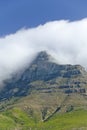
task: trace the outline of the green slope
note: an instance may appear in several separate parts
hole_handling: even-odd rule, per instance
[[[86,130],[87,128],[87,111],[85,110],[77,110],[72,112],[61,114],[57,114],[44,124],[44,128],[48,130],[75,130],[79,129],[82,130]]]
[[[0,130],[87,130],[87,110],[85,110],[81,109],[70,112],[65,113],[61,114],[57,113],[51,118],[48,121],[44,122],[40,121],[36,122],[35,121],[33,118],[26,114],[27,113],[18,108],[14,108],[10,110],[8,110],[6,111],[1,114],[0,115]]]
[[[17,128],[17,125],[15,121],[11,118],[5,115],[1,114],[0,115],[0,130],[14,130],[16,125]]]
[[[33,92],[28,96],[20,98],[14,98],[14,97],[8,100],[6,100],[0,103],[0,130],[86,130],[87,128],[87,96],[82,94],[78,94],[76,93],[68,95],[61,93],[54,92],[48,93],[41,93],[36,91],[34,92]],[[57,109],[60,108],[59,110]]]

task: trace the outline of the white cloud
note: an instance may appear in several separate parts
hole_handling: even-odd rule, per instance
[[[82,20],[71,22],[64,20],[49,22],[43,25],[41,25],[35,28],[27,29],[23,29],[18,31],[14,34],[13,34],[3,37],[0,38],[0,81],[1,81],[7,78],[14,72],[23,67],[28,63],[29,64],[36,53],[43,50],[47,50],[50,53],[56,58],[58,63],[63,64],[80,64],[85,67],[87,68],[87,19],[84,19]]]

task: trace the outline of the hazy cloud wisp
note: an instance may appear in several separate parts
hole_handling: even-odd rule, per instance
[[[22,68],[28,64],[30,64],[33,58],[36,53],[43,50],[47,50],[49,53],[55,57],[57,62],[60,64],[80,64],[86,68],[87,68],[87,19],[84,19],[82,20],[71,22],[64,20],[49,22],[43,25],[41,25],[35,28],[27,29],[22,29],[18,31],[14,34],[9,35],[0,38],[0,82],[1,82],[5,79],[10,77],[12,73],[16,72],[17,71],[21,68]]]

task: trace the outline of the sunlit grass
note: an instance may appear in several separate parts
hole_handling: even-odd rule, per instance
[[[4,112],[4,113],[0,115],[0,130],[15,130],[15,128],[18,128],[18,130],[22,129],[23,130],[30,130],[28,129],[33,130],[79,130],[77,129],[86,130],[87,128],[87,110],[77,110],[70,112],[62,114],[59,114],[57,113],[51,118],[47,121],[45,122],[40,121],[36,123],[32,117],[31,117],[25,112],[18,108],[13,108],[15,109],[8,110]]]

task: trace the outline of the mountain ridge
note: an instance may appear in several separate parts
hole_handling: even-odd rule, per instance
[[[54,60],[51,61],[51,57],[46,51],[38,53],[38,54],[30,65],[21,73],[17,75],[15,74],[12,78],[12,79],[6,81],[6,85],[0,93],[0,117],[3,125],[6,126],[5,130],[10,128],[13,130],[17,129],[20,130],[30,130],[28,129],[34,130],[38,129],[39,130],[43,129],[44,130],[59,130],[64,130],[68,129],[71,130],[75,128],[79,129],[82,128],[87,128],[87,115],[86,117],[87,109],[87,73],[84,68],[80,65],[69,65],[71,64],[63,65],[53,62]],[[4,130],[2,125],[0,123],[0,127]],[[8,122],[4,121],[4,120],[8,119]],[[85,121],[85,123],[84,124],[81,122]],[[82,117],[82,120],[80,120],[80,117]],[[72,121],[75,120],[74,122]],[[64,121],[64,126],[63,124]],[[11,125],[8,124],[10,123]]]
[[[76,85],[80,87],[82,87],[86,86],[87,82],[86,81],[87,73],[84,68],[80,65],[69,65],[71,64],[64,65],[58,64],[52,61],[51,60],[51,56],[45,51],[40,51],[37,56],[29,66],[29,67],[25,69],[25,70],[20,76],[17,80],[15,76],[12,80],[8,80],[5,86],[1,92],[0,93],[0,97],[1,99],[5,98],[9,98],[13,96],[24,96],[28,95],[31,91],[33,89],[31,83],[37,81],[41,81],[46,82],[47,85],[49,81],[49,85],[49,86],[53,86],[50,84],[51,82],[51,80],[55,80],[55,83],[53,84],[57,84],[54,86],[58,86],[58,90],[60,86],[60,88],[68,88],[66,91],[67,93],[69,89],[69,84],[71,84],[70,87],[71,89],[73,85],[74,87],[74,89]],[[62,82],[63,79],[63,82],[65,83],[58,83],[58,82]],[[56,79],[58,80],[57,82],[56,83]],[[59,81],[60,80],[61,78],[61,81]],[[75,91],[77,90],[73,90]],[[34,87],[35,89],[35,86]]]

